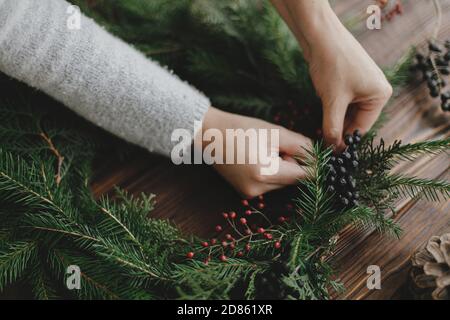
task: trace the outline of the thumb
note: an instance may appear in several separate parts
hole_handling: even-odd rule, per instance
[[[345,117],[349,101],[350,100],[344,97],[339,97],[328,103],[325,103],[323,107],[323,118],[322,129],[325,142],[327,146],[334,145],[337,149],[342,145],[342,141],[344,124]]]
[[[286,129],[282,129],[280,133],[280,144],[279,148],[281,152],[286,154],[290,156],[296,156],[301,157],[305,150],[311,149],[312,144],[312,140],[303,135]]]
[[[353,111],[349,118],[349,122],[346,128],[346,133],[352,133],[356,129],[360,130],[363,134],[367,132],[373,125],[379,117],[385,102],[379,102],[375,101],[355,106]]]
[[[294,159],[290,158],[288,160],[280,159],[279,169],[277,175],[267,176],[267,182],[272,184],[276,184],[282,186],[291,185],[297,183],[299,179],[302,179],[306,177],[307,173],[304,167],[300,166]]]

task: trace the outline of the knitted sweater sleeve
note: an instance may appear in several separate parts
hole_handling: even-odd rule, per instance
[[[128,141],[160,154],[169,155],[172,147],[171,136],[173,129],[180,128],[190,130],[193,136],[194,121],[202,119],[210,104],[209,100],[202,94],[119,39],[111,35],[89,18],[81,15],[80,28],[71,28],[68,22],[72,14],[71,5],[64,0],[0,0],[0,71],[46,93],[97,125]]]

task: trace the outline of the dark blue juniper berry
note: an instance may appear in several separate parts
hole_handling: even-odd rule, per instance
[[[443,46],[434,41],[430,41],[428,47],[428,52],[425,54],[417,53],[415,57],[415,62],[413,65],[413,70],[417,70],[421,72],[423,81],[426,81],[429,91],[430,96],[437,99],[440,95],[441,109],[445,112],[450,111],[450,91],[445,90],[447,83],[443,77],[450,75],[450,40],[447,40]]]
[[[359,165],[359,159],[357,149],[357,147],[361,140],[361,135],[358,129],[351,135],[349,134],[345,136],[346,149],[339,155],[333,156],[330,158],[329,169],[327,180],[328,191],[334,193],[337,198],[337,206],[341,208],[350,208],[357,205],[359,196],[356,186],[356,182],[353,175]]]

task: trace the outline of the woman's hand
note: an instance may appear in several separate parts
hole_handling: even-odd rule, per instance
[[[300,179],[305,177],[305,170],[297,162],[294,157],[302,157],[306,148],[311,148],[311,141],[303,135],[290,131],[282,127],[257,119],[234,114],[221,111],[211,107],[208,111],[203,121],[203,134],[209,129],[217,129],[222,135],[224,144],[221,156],[225,161],[226,153],[232,151],[235,155],[235,160],[240,156],[245,159],[245,164],[214,164],[215,169],[239,192],[246,198],[251,198],[275,189],[281,188],[290,184],[294,184]],[[260,150],[260,145],[256,146],[258,151],[271,156],[272,160],[279,161],[277,169],[275,174],[262,174],[261,169],[267,167],[267,163],[262,163],[258,157],[256,164],[249,164],[249,148],[237,148],[238,145],[237,140],[242,137],[242,132],[238,133],[239,128],[245,131],[248,129],[253,129],[257,131],[259,129],[278,130],[279,136],[279,142],[268,139],[267,144],[261,148],[268,150]],[[233,129],[236,134],[241,136],[237,138],[227,139],[226,129]],[[212,142],[203,142],[203,150]],[[201,138],[197,135],[196,139]]]
[[[317,92],[322,101],[323,107],[323,132],[325,140],[329,145],[335,145],[339,149],[344,146],[343,139],[344,134],[359,129],[364,133],[373,125],[392,93],[392,88],[379,68],[357,41],[341,23],[330,7],[328,1],[322,0],[299,1],[295,0],[271,0],[276,7],[298,39],[304,51],[305,57],[309,64],[310,74]]]

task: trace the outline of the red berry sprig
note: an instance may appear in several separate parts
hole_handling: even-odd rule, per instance
[[[269,246],[275,250],[279,250],[282,248],[281,239],[283,236],[278,230],[273,228],[273,224],[266,214],[262,212],[263,208],[266,212],[280,212],[273,206],[266,207],[265,197],[261,195],[253,199],[245,199],[241,200],[242,208],[238,210],[220,213],[227,224],[218,224],[214,227],[218,236],[206,241],[199,242],[199,248],[190,252],[185,256],[189,259],[193,259],[195,255],[207,265],[215,257],[222,262],[227,262],[229,257],[241,258],[250,253],[253,247]],[[288,222],[288,216],[294,212],[294,206],[290,203],[284,203],[281,210],[284,214],[279,214],[277,220],[280,224]],[[225,225],[232,229],[222,236],[221,233],[226,230]]]

